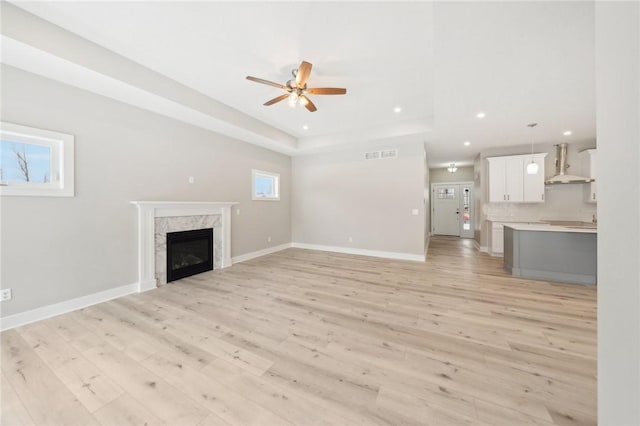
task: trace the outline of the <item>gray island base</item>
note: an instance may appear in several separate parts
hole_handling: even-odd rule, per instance
[[[583,284],[596,284],[597,274],[597,231],[593,229],[572,229],[567,227],[545,226],[540,227],[528,225],[504,225],[504,268],[514,276],[528,278]]]

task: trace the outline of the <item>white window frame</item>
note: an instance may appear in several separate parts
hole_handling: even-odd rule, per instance
[[[5,122],[0,122],[0,138],[21,143],[38,145],[50,147],[51,151],[51,161],[50,182],[44,183],[27,182],[23,183],[15,182],[8,183],[2,182],[0,186],[0,196],[54,196],[71,197],[75,196],[74,185],[74,136],[72,135]]]
[[[252,169],[252,200],[263,201],[280,201],[280,174],[276,173]],[[263,177],[272,178],[274,181],[274,196],[256,196],[256,177]]]

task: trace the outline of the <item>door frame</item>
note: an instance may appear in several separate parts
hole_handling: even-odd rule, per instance
[[[429,234],[433,236],[435,217],[435,186],[450,185],[455,185],[460,186],[462,185],[471,187],[474,192],[475,190],[473,181],[455,181],[453,182],[444,182],[430,183],[430,210],[431,208],[430,215]],[[470,205],[472,233],[473,234],[474,230],[474,226],[473,226],[475,218],[474,217],[475,213],[474,204],[474,196],[472,191]],[[462,231],[461,227],[463,223],[459,220],[458,238],[462,238]],[[458,202],[461,203],[462,202],[462,198],[458,196]]]

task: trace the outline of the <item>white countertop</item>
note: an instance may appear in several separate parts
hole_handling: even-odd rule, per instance
[[[597,228],[590,228],[584,227],[562,226],[546,224],[542,223],[532,224],[523,224],[511,223],[504,226],[515,230],[522,231],[534,231],[557,232],[587,233],[597,234]]]

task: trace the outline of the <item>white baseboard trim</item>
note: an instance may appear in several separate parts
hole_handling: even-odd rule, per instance
[[[263,256],[283,250],[292,247],[292,243],[286,243],[280,245],[252,252],[237,256],[232,258],[232,262],[233,264],[242,262]]]
[[[56,316],[110,300],[134,293],[138,293],[139,283],[135,283],[106,290],[88,295],[42,307],[8,316],[0,319],[0,331],[4,331],[24,325]]]
[[[329,246],[301,243],[294,242],[291,247],[332,252],[367,256],[403,260],[425,262],[425,258],[424,255],[406,253],[381,251],[362,249],[333,246]]]
[[[488,248],[485,246],[480,246],[480,245],[474,238],[473,241],[474,246],[478,251],[488,253]]]
[[[142,292],[148,291],[157,288],[157,281],[155,278],[151,280],[140,281],[138,284],[139,287],[138,287],[137,291],[141,293]]]

